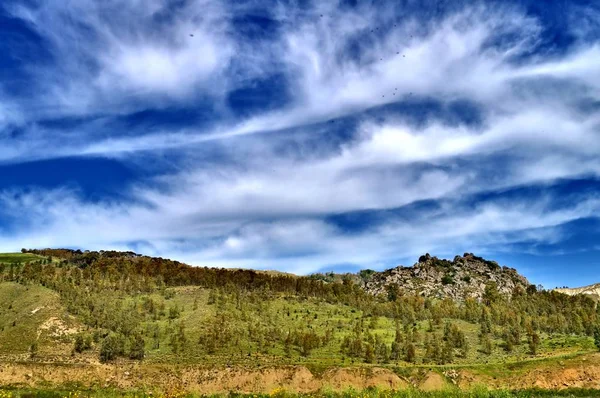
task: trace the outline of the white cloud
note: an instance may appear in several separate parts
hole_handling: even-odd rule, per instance
[[[514,10],[477,8],[422,26],[413,19],[392,28],[384,13],[338,11],[323,3],[314,13],[325,17],[306,18],[284,7],[274,12],[282,21],[281,39],[258,44],[256,50],[230,33],[229,18],[236,13],[213,2],[191,3],[171,16],[171,22],[157,23],[168,2],[85,1],[70,5],[46,2],[35,9],[21,7],[11,11],[29,22],[51,45],[59,64],[51,71],[65,73],[50,77],[44,65],[33,69],[43,81],[41,93],[26,110],[1,102],[0,121],[25,115],[27,130],[20,139],[0,137],[0,163],[66,156],[106,156],[129,162],[141,152],[180,151],[181,171],[138,183],[126,191],[134,199],[92,204],[65,190],[19,194],[4,192],[0,199],[6,211],[28,216],[0,238],[0,250],[28,247],[76,245],[93,249],[143,247],[148,253],[179,258],[201,265],[258,266],[308,272],[326,265],[349,262],[382,267],[390,257],[413,256],[426,252],[505,246],[520,240],[555,242],[560,238],[556,225],[596,214],[597,198],[587,197],[567,208],[555,210],[543,200],[483,203],[467,210],[456,203],[472,194],[600,173],[599,117],[578,107],[581,101],[599,101],[600,49],[584,42],[565,55],[516,58],[530,51],[542,34],[538,22]],[[217,103],[241,80],[265,73],[279,67],[289,78],[294,101],[277,111],[262,113],[232,125],[228,119],[206,132],[190,127],[132,134],[108,133],[103,122],[55,132],[34,124],[39,117],[50,115],[124,114],[149,104],[160,106],[192,102],[197,95],[212,96]],[[446,208],[407,223],[392,220],[360,234],[349,234],[322,220],[324,216],[352,211],[392,209],[424,200],[440,200]],[[393,110],[373,114],[361,113],[402,100],[411,100],[416,112],[431,98],[445,104],[455,100],[468,100],[483,110],[482,124],[460,124],[433,117],[417,125]],[[350,115],[360,119],[354,138],[332,150],[318,151],[296,136],[297,130],[309,138],[328,129],[315,123]],[[191,153],[210,143],[227,154],[219,164],[202,162]],[[367,42],[361,55],[349,56],[348,45],[357,38]],[[226,71],[233,59],[249,76],[232,76]],[[283,141],[295,147],[300,154],[294,157],[276,147]],[[490,45],[500,34],[509,37],[501,45]],[[494,172],[496,157],[502,157],[501,170]],[[388,26],[376,35],[369,31],[378,26]]]
[[[89,249],[130,249],[135,246],[127,242],[134,236],[141,242],[151,242],[145,247],[147,253],[182,259],[196,265],[273,268],[293,272],[306,273],[337,264],[349,263],[378,268],[395,265],[388,262],[390,258],[412,259],[425,252],[477,251],[495,249],[526,240],[539,243],[553,243],[560,239],[559,226],[566,222],[596,215],[600,209],[600,198],[587,198],[568,207],[557,209],[545,198],[512,201],[498,200],[464,208],[451,203],[408,222],[392,217],[381,224],[353,233],[316,218],[279,219],[274,221],[249,220],[245,223],[204,221],[199,208],[155,208],[133,205],[127,207],[82,203],[73,193],[57,191],[34,194],[4,195],[0,198],[3,209],[20,214],[29,214],[35,221],[30,227],[9,237],[0,238],[0,250],[16,250],[15,245],[30,247],[59,247],[77,244]]]
[[[28,23],[48,44],[48,49],[56,62],[51,64],[32,65],[30,69],[38,79],[40,95],[29,108],[33,117],[50,117],[104,113],[119,113],[128,108],[133,109],[141,103],[163,104],[165,100],[181,100],[192,95],[212,95],[225,89],[218,82],[225,81],[223,73],[234,51],[234,42],[227,36],[225,19],[227,12],[217,2],[199,1],[187,4],[180,9],[173,10],[171,2],[160,0],[145,2],[104,1],[82,0],[75,3],[41,2],[33,7],[23,5],[9,7],[10,12]]]

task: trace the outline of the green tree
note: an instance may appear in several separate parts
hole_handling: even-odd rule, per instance
[[[600,352],[600,324],[598,327],[597,325],[594,331],[594,341],[595,345],[598,349]]]
[[[493,346],[492,341],[489,334],[485,334],[480,337],[481,345],[481,352],[487,355],[491,355],[491,354],[493,350]]]
[[[450,363],[453,361],[454,357],[454,348],[451,342],[446,340],[442,346],[440,355],[437,362],[439,364],[445,364]]]
[[[75,352],[80,353],[87,350],[91,349],[92,343],[92,337],[88,334],[80,333],[75,336],[74,344],[74,348]]]
[[[122,336],[112,333],[106,336],[102,342],[100,350],[100,362],[108,362],[116,359],[119,355],[123,355],[124,347]]]
[[[175,305],[169,308],[169,319],[172,320],[177,319],[180,315],[180,311],[177,305]]]
[[[528,339],[529,353],[532,355],[536,355],[540,342],[540,338],[538,334],[535,330],[530,330],[528,334]]]
[[[405,361],[411,363],[415,363],[416,361],[416,348],[414,344],[409,342],[406,346],[405,352]]]
[[[36,340],[35,342],[31,344],[29,350],[30,358],[33,359],[37,356],[38,352],[38,344]]]
[[[135,334],[130,340],[129,358],[135,360],[140,360],[144,359],[145,355],[145,342],[143,338],[140,334]]]
[[[498,286],[496,282],[489,282],[485,287],[483,298],[484,303],[489,306],[490,305],[499,301],[501,297],[499,292],[498,290]]]
[[[375,360],[375,355],[373,347],[371,344],[366,344],[365,349],[365,354],[364,359],[366,363],[373,363]]]

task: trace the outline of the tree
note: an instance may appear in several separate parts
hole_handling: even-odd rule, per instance
[[[496,282],[489,282],[485,287],[483,298],[484,303],[489,306],[490,305],[500,300],[501,296],[498,290],[498,286]]]
[[[489,334],[492,330],[491,316],[489,310],[485,307],[483,307],[480,319],[481,332],[480,330],[481,335]]]
[[[482,349],[481,347],[481,352],[487,355],[491,355],[491,354],[493,350],[493,346],[491,338],[490,338],[489,334],[485,334],[480,337],[480,338]]]
[[[29,354],[30,354],[30,358],[33,359],[37,356],[38,352],[38,344],[36,340],[35,342],[30,345]]]
[[[441,282],[442,282],[443,286],[444,285],[454,284],[454,280],[452,275],[450,274],[445,274],[442,278]]]
[[[460,357],[465,358],[467,358],[469,350],[469,345],[467,340],[464,337],[461,343],[458,348]]]
[[[100,362],[108,362],[116,359],[119,355],[123,355],[124,347],[124,343],[122,337],[111,332],[108,336],[106,336],[102,342],[100,350]]]
[[[140,360],[144,359],[145,355],[145,343],[143,337],[139,334],[135,334],[130,340],[129,358],[135,360]]]
[[[175,305],[169,308],[169,319],[172,320],[173,320],[179,317],[180,315],[180,311],[177,305]]]
[[[425,356],[423,359],[423,363],[430,363],[434,362],[436,363],[440,360],[441,354],[441,349],[439,336],[437,334],[433,334],[430,336],[426,337],[425,346]]]
[[[515,340],[514,335],[511,328],[510,328],[506,330],[505,331],[503,335],[504,341],[504,348],[506,352],[512,352],[514,349],[515,344]]]
[[[598,349],[600,352],[600,326],[596,326],[595,330],[594,331],[594,341],[595,345]]]
[[[177,327],[177,330],[171,334],[169,342],[173,353],[177,353],[181,351],[184,347],[187,342],[187,339],[185,331],[185,325],[184,321],[180,321]],[[211,351],[211,353],[213,352],[215,351]]]
[[[540,342],[540,338],[538,334],[535,330],[533,330],[533,329],[529,331],[528,336],[528,341],[529,351],[531,355],[535,355],[537,354],[537,350],[539,346]]]
[[[365,349],[365,355],[364,359],[366,363],[373,363],[375,360],[374,350],[372,345],[370,344],[366,344]]]
[[[405,362],[414,363],[416,362],[416,348],[414,344],[409,342],[406,346]]]
[[[454,348],[451,342],[446,340],[442,346],[441,352],[437,362],[439,364],[443,364],[450,363],[453,361],[454,357]]]

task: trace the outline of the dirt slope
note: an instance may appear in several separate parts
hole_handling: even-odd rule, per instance
[[[193,367],[125,364],[110,365],[88,364],[59,366],[55,364],[1,364],[0,369],[0,385],[22,385],[33,386],[45,384],[60,385],[67,383],[75,383],[88,387],[100,386],[127,389],[137,388],[167,391],[180,390],[207,394],[233,391],[244,392],[260,392],[269,393],[278,388],[298,392],[310,392],[322,389],[345,390],[350,388],[361,389],[373,386],[383,388],[398,389],[408,386],[407,382],[389,370],[380,368],[360,368],[334,369],[327,371],[321,376],[315,376],[306,367],[298,366],[278,368],[252,369],[233,368],[207,369]]]
[[[445,389],[455,385],[464,389],[484,385],[490,388],[519,389],[536,387],[550,389],[560,389],[576,387],[600,389],[600,354],[591,354],[567,360],[560,360],[513,366],[509,365],[495,368],[476,367],[457,370],[450,369],[440,372],[420,368],[404,369],[402,378],[389,369],[375,367],[353,368],[332,368],[319,375],[313,374],[308,368],[301,366],[277,367],[257,369],[239,368],[204,368],[195,366],[142,364],[126,362],[108,365],[94,363],[82,364],[28,363],[0,363],[0,385],[25,385],[29,386],[52,385],[59,386],[69,382],[88,387],[112,387],[124,389],[140,388],[145,390],[186,391],[206,394],[232,391],[266,393],[282,388],[288,391],[309,392],[325,389],[332,390],[362,389],[374,386],[385,389],[401,389],[413,386],[428,391]]]

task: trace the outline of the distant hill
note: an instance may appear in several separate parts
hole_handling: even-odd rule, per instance
[[[595,284],[577,288],[563,288],[553,289],[555,291],[566,294],[571,296],[575,295],[584,294],[589,295],[596,299],[596,300],[600,300],[600,283]]]
[[[394,287],[400,292],[415,294],[428,297],[439,298],[463,299],[469,297],[481,299],[488,285],[495,284],[499,293],[505,295],[513,294],[516,289],[525,292],[531,285],[527,279],[512,268],[501,266],[494,261],[487,260],[470,253],[466,253],[462,256],[456,256],[452,261],[433,257],[428,254],[421,256],[418,262],[411,267],[405,267],[401,266],[381,272],[375,272],[370,274],[364,285],[365,290],[372,294],[384,294]]]

